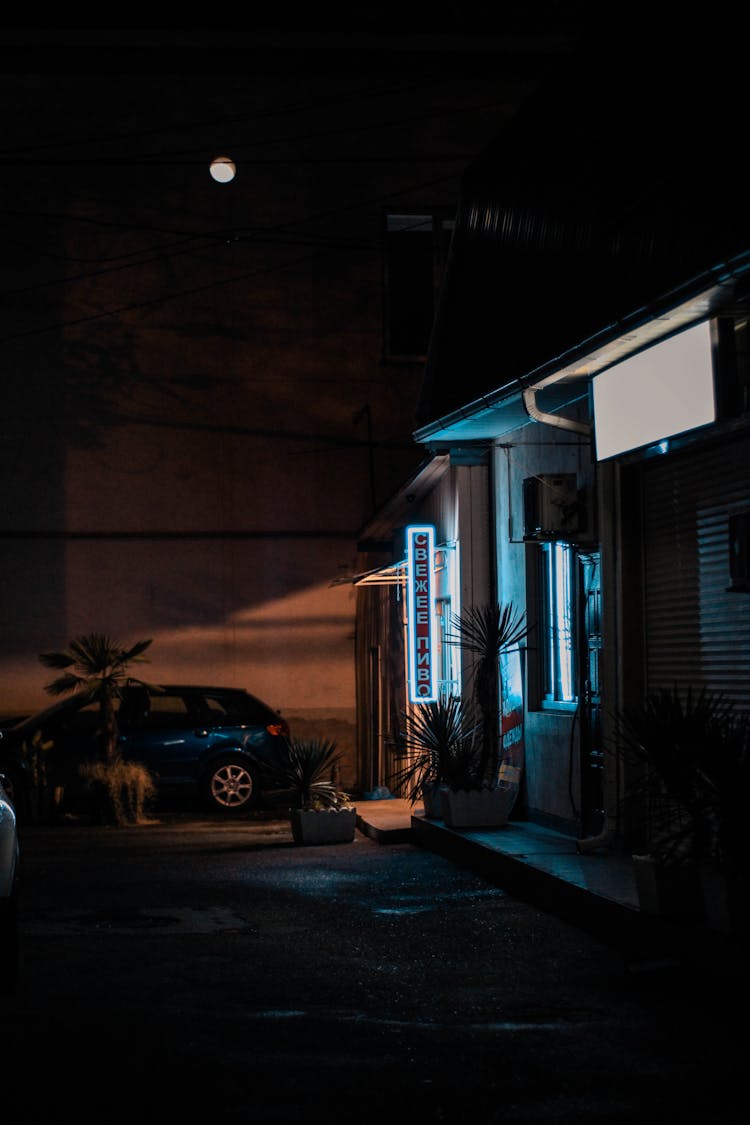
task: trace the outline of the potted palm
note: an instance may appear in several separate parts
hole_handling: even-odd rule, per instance
[[[507,822],[518,792],[518,784],[503,780],[503,754],[501,734],[502,701],[500,687],[499,664],[501,657],[518,647],[530,632],[523,611],[518,611],[512,603],[502,604],[487,603],[468,607],[463,614],[451,616],[452,633],[447,638],[448,643],[455,645],[469,656],[469,688],[473,704],[479,716],[477,736],[478,759],[472,776],[464,786],[451,786],[444,801],[444,820],[449,827],[501,826]]]
[[[293,738],[287,741],[280,754],[272,760],[256,758],[258,768],[264,779],[264,788],[271,799],[285,799],[289,802],[292,833],[296,844],[326,844],[354,841],[357,811],[338,782],[338,770],[341,756],[334,741],[314,738],[301,740]]]
[[[716,718],[699,750],[697,765],[697,786],[701,795],[698,812],[703,826],[704,849],[699,858],[699,873],[707,924],[713,929],[737,936],[750,933],[750,850],[745,823],[748,786],[750,779],[750,713],[737,711],[731,702],[719,697]]]
[[[439,818],[443,815],[443,796],[448,789],[466,789],[478,783],[481,756],[478,743],[478,725],[472,716],[466,714],[460,697],[448,696],[426,704],[419,705],[404,715],[405,725],[399,737],[404,760],[390,779],[391,785],[401,791],[412,804],[422,801],[426,817]]]
[[[624,800],[630,811],[629,822],[641,828],[632,838],[634,867],[641,908],[649,912],[691,918],[704,913],[699,876],[700,866],[719,853],[719,821],[723,823],[722,836],[728,840],[729,826],[718,795],[718,762],[727,763],[729,755],[724,752],[733,723],[731,706],[721,694],[689,688],[683,693],[675,687],[651,693],[643,702],[617,712],[614,725],[615,751],[628,769]]]

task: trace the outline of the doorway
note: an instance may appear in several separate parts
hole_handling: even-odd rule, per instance
[[[595,836],[601,832],[605,823],[604,798],[604,754],[602,740],[601,703],[602,600],[600,551],[578,552],[578,573],[579,699],[581,793],[581,824],[584,836]]]

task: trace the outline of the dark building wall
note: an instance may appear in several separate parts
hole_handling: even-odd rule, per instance
[[[391,363],[383,350],[383,221],[386,210],[455,209],[461,173],[525,95],[544,57],[510,70],[482,44],[480,52],[319,50],[225,42],[216,50],[195,42],[161,49],[157,39],[145,49],[96,43],[25,44],[2,52],[4,128],[0,349],[4,394],[1,491],[3,568],[0,586],[0,711],[24,710],[45,702],[39,652],[63,646],[78,632],[108,631],[126,643],[152,636],[150,677],[248,686],[290,717],[296,732],[334,733],[343,743],[355,779],[354,593],[332,581],[354,566],[358,530],[423,457],[411,438],[422,363]],[[209,159],[225,151],[238,163],[236,180],[219,186],[208,175]]]

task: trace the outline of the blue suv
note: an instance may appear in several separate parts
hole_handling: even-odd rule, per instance
[[[137,683],[125,687],[117,713],[120,752],[125,760],[143,763],[152,774],[160,794],[179,788],[194,787],[205,807],[223,814],[243,813],[257,805],[260,798],[260,781],[255,760],[273,760],[289,739],[289,727],[279,713],[243,689],[160,684],[156,689]],[[30,780],[25,750],[41,734],[50,784],[75,787],[78,764],[96,758],[100,720],[98,704],[84,704],[74,696],[3,729],[1,768],[11,778],[14,800],[21,811]]]

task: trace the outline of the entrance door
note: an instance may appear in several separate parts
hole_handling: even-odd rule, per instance
[[[580,656],[579,668],[581,799],[581,817],[583,833],[587,836],[597,835],[603,828],[605,819],[603,783],[604,761],[602,742],[600,681],[601,633],[601,595],[600,552],[578,553],[578,589]]]

